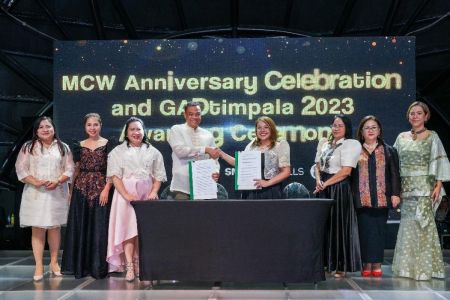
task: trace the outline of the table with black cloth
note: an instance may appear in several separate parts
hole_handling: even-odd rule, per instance
[[[315,282],[325,280],[322,252],[325,226],[333,200],[325,199],[290,199],[288,200],[203,200],[189,201],[185,200],[143,201],[131,202],[136,212],[139,236],[140,264],[140,280],[146,280],[214,281],[229,282]]]

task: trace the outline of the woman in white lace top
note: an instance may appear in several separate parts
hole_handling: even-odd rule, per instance
[[[245,151],[260,151],[264,154],[262,179],[255,180],[255,189],[250,191],[245,191],[242,196],[245,199],[282,199],[282,182],[290,177],[290,147],[286,140],[278,140],[278,133],[275,122],[269,117],[264,116],[257,119],[255,123],[255,129],[256,135],[255,139],[246,146]],[[231,165],[235,166],[235,158],[221,151],[219,156]]]
[[[60,226],[66,224],[67,218],[69,193],[67,182],[73,174],[74,166],[72,155],[67,145],[59,140],[52,120],[48,117],[40,117],[34,124],[32,140],[25,143],[19,153],[16,162],[16,172],[19,180],[25,183],[20,210],[20,227],[32,226],[32,245],[36,266],[34,276],[35,281],[42,280],[44,271],[43,262],[43,254],[45,243],[45,237],[47,232],[51,257],[50,270],[54,275],[61,276],[58,261],[58,254],[60,243]]]

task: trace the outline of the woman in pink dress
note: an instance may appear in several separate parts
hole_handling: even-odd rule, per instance
[[[126,136],[124,142],[112,150],[108,157],[107,177],[111,178],[115,188],[111,208],[109,224],[107,258],[110,272],[123,271],[125,265],[126,281],[133,281],[138,274],[138,237],[136,217],[134,210],[130,203],[132,201],[158,199],[158,192],[162,182],[167,180],[162,154],[150,144],[145,133],[143,120],[131,116],[126,123],[125,130]]]

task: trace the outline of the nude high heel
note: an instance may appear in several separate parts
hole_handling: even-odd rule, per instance
[[[55,276],[62,276],[62,273],[60,271],[59,265],[58,268],[55,270],[52,269],[52,265],[50,262],[49,266],[49,269],[50,273],[54,275]]]
[[[35,282],[40,281],[43,279],[43,273],[44,273],[43,271],[40,275],[35,275],[34,274],[33,279]],[[36,270],[35,273],[36,274]]]
[[[33,281],[38,282],[36,281],[41,281],[43,278],[43,274],[41,275],[34,275],[33,277]]]

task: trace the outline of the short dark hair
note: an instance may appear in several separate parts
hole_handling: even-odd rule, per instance
[[[184,108],[184,112],[186,112],[189,107],[194,107],[199,106],[201,109],[200,103],[198,102],[191,101],[187,103],[186,104]]]

